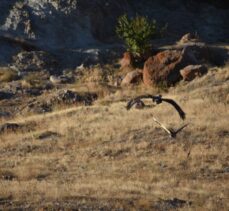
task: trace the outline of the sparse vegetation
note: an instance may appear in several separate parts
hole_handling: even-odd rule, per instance
[[[154,210],[171,208],[168,201],[177,201],[173,198],[185,201],[178,209],[183,210],[227,210],[229,206],[228,201],[228,135],[228,103],[220,101],[213,101],[212,96],[217,99],[223,94],[228,94],[228,83],[224,83],[228,78],[227,68],[216,71],[211,71],[205,76],[194,81],[170,89],[169,96],[179,102],[187,114],[188,127],[178,135],[176,139],[172,140],[152,121],[152,116],[156,116],[170,127],[177,128],[182,124],[173,109],[166,105],[162,105],[140,111],[136,110],[126,111],[124,101],[132,95],[128,92],[122,93],[121,99],[117,92],[107,96],[110,106],[98,103],[91,107],[76,107],[68,108],[44,115],[34,115],[27,117],[19,117],[12,120],[13,122],[22,123],[26,125],[35,124],[33,130],[29,132],[17,131],[17,133],[10,132],[0,136],[0,187],[1,209],[14,208],[24,208],[28,206],[32,209],[36,208],[51,209],[73,208],[97,209],[98,207],[106,209],[121,209]],[[142,94],[146,91],[135,89],[134,94]],[[157,90],[149,92],[157,94]],[[211,84],[211,89],[207,88]]]
[[[0,68],[0,82],[8,82],[18,79],[18,75],[16,71],[9,68]]]
[[[206,0],[194,1],[120,1],[92,1],[62,0],[54,0],[50,1],[36,0],[36,5],[30,1],[3,1],[0,39],[1,49],[0,62],[3,67],[0,68],[0,210],[37,210],[41,211],[58,210],[148,210],[156,211],[173,210],[191,211],[214,210],[229,210],[229,121],[229,74],[227,33],[228,11],[223,9],[227,5],[226,1]],[[115,26],[118,37],[125,41],[126,51],[114,35]],[[171,24],[167,36],[160,39],[167,29],[167,25],[161,27],[164,22]],[[126,12],[130,14],[142,14],[135,16],[122,15],[117,22],[117,16]],[[164,101],[157,97],[148,97],[152,95],[162,95]],[[193,25],[200,37],[194,36]],[[158,22],[148,19],[155,16]]]
[[[44,72],[33,72],[29,73],[24,77],[23,84],[24,87],[37,88],[44,86],[45,86],[46,83],[49,76],[49,74]]]

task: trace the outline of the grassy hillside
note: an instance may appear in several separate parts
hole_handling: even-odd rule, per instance
[[[229,123],[229,69],[226,67],[221,69],[212,70],[205,76],[187,84],[182,82],[175,88],[171,88],[164,96],[173,98],[180,104],[187,114],[187,120],[182,122],[175,111],[168,105],[164,104],[142,110],[134,110],[126,111],[125,107],[127,99],[142,92],[157,92],[157,90],[146,90],[142,88],[134,91],[128,90],[124,91],[120,90],[107,96],[91,107],[75,107],[58,110],[49,114],[15,118],[10,122],[22,123],[31,128],[30,132],[20,131],[0,134],[0,210],[18,208],[28,209],[41,208],[40,210],[64,209],[99,210],[136,210],[169,210],[173,209],[190,210],[229,210],[229,192],[228,188],[229,182]],[[172,139],[160,128],[152,120],[153,115],[170,127],[177,128],[187,122],[189,126],[179,133],[176,139]]]

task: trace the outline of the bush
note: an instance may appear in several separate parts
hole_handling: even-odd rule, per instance
[[[119,37],[124,40],[129,52],[136,58],[142,58],[150,51],[152,47],[151,44],[151,40],[156,33],[156,20],[150,21],[145,17],[141,16],[137,16],[134,18],[130,19],[126,16],[128,15],[124,15],[120,17],[119,16],[118,23],[116,28],[116,32]]]

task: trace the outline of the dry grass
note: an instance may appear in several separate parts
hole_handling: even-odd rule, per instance
[[[6,67],[1,67],[0,70],[0,82],[9,82],[17,79],[18,77],[18,75],[16,71]]]
[[[221,95],[225,96],[229,90],[228,71],[226,68],[217,72],[212,72],[204,77],[188,84],[182,84],[176,88],[170,90],[168,96],[178,101],[187,113],[187,121],[191,124],[174,139],[169,138],[152,120],[153,115],[170,126],[177,128],[183,123],[169,105],[160,105],[151,109],[126,111],[124,99],[130,97],[134,92],[143,93],[143,89],[131,91],[110,93],[104,101],[110,101],[109,105],[99,102],[95,106],[71,108],[44,115],[16,118],[15,122],[30,124],[36,122],[36,128],[30,133],[5,134],[0,136],[0,209],[20,207],[24,208],[45,207],[63,207],[74,208],[82,206],[87,209],[122,209],[163,210],[162,200],[177,198],[190,202],[184,205],[180,210],[228,210],[229,206],[229,177],[228,172],[229,164],[229,130],[228,126],[229,114],[228,103]],[[39,135],[47,131],[51,131],[60,135],[48,136],[44,139],[39,139]],[[157,90],[144,90],[151,93]]]

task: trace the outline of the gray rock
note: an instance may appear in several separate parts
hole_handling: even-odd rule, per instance
[[[44,141],[45,140],[56,140],[60,137],[62,136],[58,133],[50,131],[46,131],[42,133],[37,136],[37,139]]]
[[[68,90],[60,90],[56,95],[51,98],[50,103],[52,104],[57,103],[72,104],[83,103],[85,105],[91,105],[97,98],[97,94],[93,93],[91,93],[79,94],[79,93]]]
[[[197,77],[199,77],[206,73],[207,73],[207,68],[203,65],[189,65],[184,68],[180,70],[180,73],[183,78],[184,81],[190,81]]]
[[[0,91],[0,100],[3,100],[12,98],[12,97],[15,95],[11,92]]]
[[[26,72],[43,71],[54,72],[58,72],[58,68],[57,70],[58,65],[57,62],[54,57],[52,57],[49,53],[42,51],[33,51],[29,52],[23,51],[25,52],[21,52],[14,57],[14,64],[18,69],[19,71]]]
[[[52,110],[52,108],[50,104],[44,102],[36,101],[34,102],[29,103],[25,108],[23,108],[22,112],[21,110],[22,114],[29,113],[41,114],[49,112],[53,111]]]
[[[0,118],[6,118],[10,117],[10,113],[9,112],[1,111],[0,112]]]
[[[150,1],[144,0],[140,1],[134,0],[130,1],[124,0],[117,0],[115,1],[109,0],[25,0],[0,0],[0,10],[1,14],[0,19],[0,62],[5,63],[10,62],[10,58],[17,53],[21,48],[29,50],[33,49],[54,52],[65,66],[70,65],[73,67],[78,65],[85,61],[86,64],[96,63],[102,59],[111,57],[106,50],[112,47],[108,44],[120,43],[117,39],[115,32],[115,27],[119,16],[123,14],[142,14],[152,18],[156,19],[159,25],[163,25],[168,22],[170,35],[166,38],[166,42],[174,43],[184,34],[190,31],[197,31],[198,35],[205,41],[212,42],[228,42],[229,32],[228,26],[229,24],[229,14],[228,9],[218,9],[207,4],[201,4],[187,3],[188,1],[175,0],[171,2],[159,1]],[[96,52],[86,52],[87,49],[96,49],[100,52],[99,57]],[[10,39],[6,39],[5,33],[10,34]]]
[[[0,125],[0,133],[11,131],[15,131],[21,127],[19,124],[13,123],[6,123],[2,125]]]

